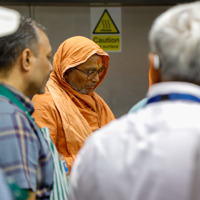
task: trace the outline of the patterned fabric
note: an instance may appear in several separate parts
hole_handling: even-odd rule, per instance
[[[52,193],[51,198],[51,200],[67,200],[68,198],[68,192],[69,188],[68,181],[66,175],[66,173],[64,167],[61,162],[58,152],[54,144],[51,139],[49,131],[50,130],[46,127],[40,130],[43,132],[44,136],[48,143],[53,157],[54,163],[54,184]]]
[[[1,169],[0,170],[0,198],[3,200],[13,200],[13,197],[11,191],[9,187],[5,176]]]
[[[53,160],[48,145],[45,140],[39,129],[34,125],[23,111],[9,100],[5,97],[0,95],[0,153],[0,167],[2,168],[6,175],[13,177],[14,181],[22,188],[31,190],[36,192],[37,198],[44,199],[49,199],[51,191],[53,184]],[[10,86],[4,84],[4,86],[11,91],[18,100],[26,107],[27,111],[31,114],[34,110],[31,101],[21,93]]]

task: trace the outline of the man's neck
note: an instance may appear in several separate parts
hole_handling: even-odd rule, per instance
[[[1,77],[0,78],[0,82],[2,82],[9,85],[13,87],[22,93],[26,96],[29,97],[29,96],[26,91],[26,85],[22,78],[19,78],[19,76],[15,78],[16,79],[9,77],[5,77],[7,78]]]

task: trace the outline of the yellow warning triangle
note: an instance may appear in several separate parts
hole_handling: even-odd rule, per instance
[[[102,15],[95,28],[93,32],[93,34],[118,34],[119,32],[119,31],[116,26],[110,15],[107,10],[108,9],[105,9]]]

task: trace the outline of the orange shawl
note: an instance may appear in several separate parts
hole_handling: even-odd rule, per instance
[[[90,95],[85,95],[77,92],[69,86],[63,77],[65,72],[69,69],[85,62],[90,57],[95,54],[102,56],[102,62],[106,69],[105,75],[101,79],[96,87],[103,81],[108,70],[109,64],[109,57],[107,53],[102,50],[99,46],[90,39],[80,36],[75,36],[64,41],[59,47],[54,56],[53,65],[54,65],[54,69],[47,84],[45,94],[34,96],[33,101],[35,105],[35,111],[33,115],[35,117],[36,121],[40,127],[49,126],[51,137],[58,150],[65,158],[70,169],[78,150],[82,147],[82,146],[86,138],[95,130],[101,127],[114,119],[114,116],[110,109],[100,96],[93,91]]]

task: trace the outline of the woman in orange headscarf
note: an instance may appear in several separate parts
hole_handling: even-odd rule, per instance
[[[58,150],[58,152],[64,156],[69,169],[70,169],[78,151],[82,146],[85,140],[92,132],[108,123],[112,120],[115,119],[113,114],[110,109],[104,101],[94,90],[98,87],[105,77],[107,73],[109,65],[109,57],[107,53],[102,50],[99,46],[90,39],[80,36],[75,36],[64,41],[59,47],[54,56],[53,62],[54,68],[46,87],[46,92],[43,94],[34,96],[33,100],[35,107],[35,111],[33,115],[37,123],[41,128],[48,126],[50,130],[50,135]]]

